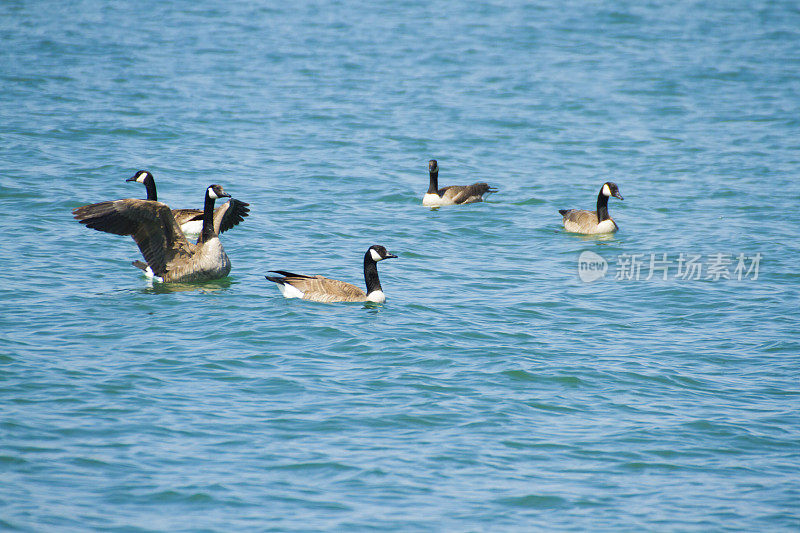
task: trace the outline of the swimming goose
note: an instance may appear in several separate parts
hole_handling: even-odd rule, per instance
[[[153,275],[165,282],[184,282],[210,280],[227,276],[231,269],[231,263],[219,240],[215,220],[214,204],[216,199],[230,197],[220,185],[213,184],[206,189],[202,228],[198,241],[194,245],[187,240],[167,204],[149,200],[129,199],[102,202],[83,206],[73,210],[74,217],[89,228],[115,234],[132,236],[147,263],[135,260],[133,265],[147,272],[148,266]],[[226,225],[220,221],[219,226]]]
[[[220,234],[241,222],[249,214],[249,204],[232,198],[229,202],[220,205],[214,210],[215,231]],[[202,229],[203,217],[203,209],[173,209],[172,213],[184,234],[193,237],[199,235]],[[157,201],[157,193],[153,175],[148,171],[140,170],[125,181],[130,182],[144,183],[147,193],[147,200]],[[230,210],[230,214],[225,219],[226,225],[216,225],[217,221],[222,221],[225,213]]]
[[[602,186],[597,198],[597,207],[596,211],[581,210],[558,210],[563,217],[563,224],[566,230],[571,232],[585,234],[593,234],[608,233],[617,231],[618,227],[614,220],[610,217],[607,206],[609,197],[612,196],[621,200],[623,199],[616,184],[612,182],[606,182]]]
[[[284,271],[272,271],[282,276],[265,276],[267,280],[275,282],[285,298],[298,298],[325,303],[336,302],[363,302],[367,301],[382,303],[386,300],[379,279],[376,263],[385,259],[398,257],[387,251],[385,247],[378,245],[372,245],[364,255],[364,275],[367,288],[365,292],[358,287],[349,283],[317,275],[311,276],[296,274]]]
[[[438,164],[436,160],[429,160],[429,171],[430,179],[429,188],[422,201],[423,206],[436,207],[441,206],[472,203],[483,201],[483,196],[497,191],[497,189],[489,186],[487,183],[480,182],[467,186],[450,186],[438,189]]]

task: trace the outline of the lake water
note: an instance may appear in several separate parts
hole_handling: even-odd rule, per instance
[[[23,2],[0,3],[0,215],[3,313],[0,328],[0,529],[16,531],[794,531],[800,530],[800,244],[800,9],[795,1],[719,2],[290,2]],[[205,186],[215,182],[251,206],[251,217],[221,238],[234,267],[229,278],[199,285],[153,286],[129,262],[140,257],[132,239],[86,229],[71,218],[71,209],[90,202],[144,196],[144,187],[123,181],[139,168],[154,172],[161,200],[175,207],[201,207]],[[322,274],[362,285],[361,257],[370,244],[382,244],[400,257],[378,265],[387,303],[328,305],[284,299],[263,274],[275,269]],[[616,181],[625,200],[608,204],[621,230],[611,237],[584,237],[564,232],[558,208],[592,208],[605,180]],[[431,158],[439,160],[441,186],[485,181],[501,189],[485,203],[430,211],[420,206]]]

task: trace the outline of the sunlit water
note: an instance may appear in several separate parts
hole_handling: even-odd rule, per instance
[[[796,531],[800,526],[800,328],[798,324],[800,157],[800,12],[795,2],[653,3],[298,3],[266,8],[250,2],[211,3],[23,2],[0,3],[0,215],[3,312],[0,361],[0,529],[27,531],[644,531]],[[229,278],[199,285],[153,286],[129,262],[140,257],[132,239],[88,230],[71,219],[70,209],[89,202],[146,195],[142,186],[123,181],[141,167],[155,173],[161,199],[174,207],[201,207],[205,186],[215,182],[252,207],[251,217],[221,238],[234,266]],[[325,274],[362,285],[361,257],[376,242],[400,256],[378,265],[387,303],[327,305],[285,299],[263,275],[274,269]],[[622,229],[612,237],[584,237],[563,232],[558,208],[593,208],[600,185],[611,178],[626,199],[610,201],[610,211]],[[420,206],[430,158],[439,159],[441,185],[487,181],[501,190],[485,203],[430,211]],[[606,264],[605,277],[586,283],[578,276],[578,256],[588,250]],[[702,271],[687,274],[685,261],[694,256]]]

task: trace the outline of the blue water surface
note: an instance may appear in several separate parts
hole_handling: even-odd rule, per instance
[[[0,530],[20,531],[797,531],[800,527],[800,273],[800,184],[800,8],[795,1],[561,2],[223,2],[15,1],[0,2],[0,292]],[[201,207],[205,187],[214,182],[251,206],[251,216],[221,238],[234,267],[228,278],[198,285],[152,285],[129,263],[140,256],[131,238],[91,231],[72,220],[71,208],[103,200],[144,196],[144,187],[123,181],[139,168],[155,174],[161,200],[176,208]],[[328,305],[285,299],[263,275],[274,269],[322,274],[362,285],[361,257],[370,244],[382,244],[400,257],[379,265],[386,303]],[[605,180],[616,181],[625,200],[611,199],[610,212],[622,229],[611,237],[584,237],[564,232],[558,208],[592,208]],[[431,211],[420,206],[431,158],[439,160],[441,186],[486,181],[501,190],[483,203]],[[577,266],[581,252],[595,253],[608,268],[599,280],[583,282]]]

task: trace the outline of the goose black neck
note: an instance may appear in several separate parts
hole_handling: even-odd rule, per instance
[[[376,261],[371,257],[371,250],[368,250],[364,257],[364,275],[367,289],[366,293],[369,294],[377,290],[382,292],[382,288],[379,279]]]
[[[597,204],[597,209],[598,223],[602,222],[610,218],[608,210],[608,197],[603,194],[602,188],[598,195]]]
[[[201,233],[197,243],[205,242],[214,236],[213,222],[213,218],[215,199],[209,196],[208,192],[206,192],[203,216],[203,223]]]
[[[438,170],[430,173],[430,181],[429,188],[427,192],[430,194],[438,194]]]
[[[147,196],[147,200],[153,201],[157,201],[157,193],[155,183],[153,179],[149,176],[144,180],[144,184],[146,188]]]

